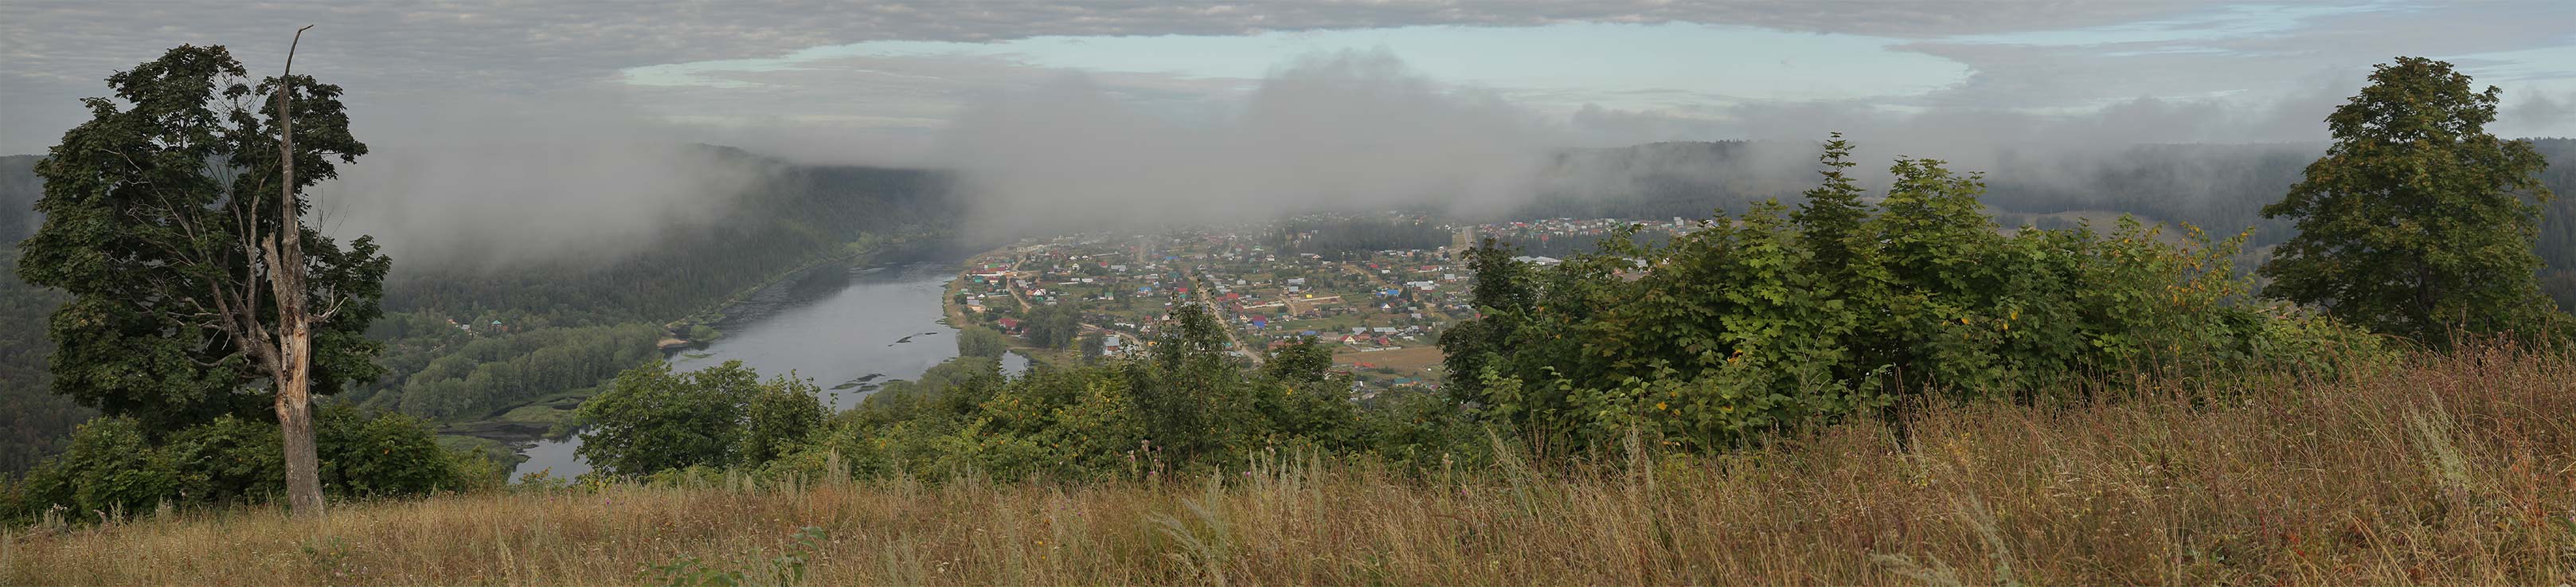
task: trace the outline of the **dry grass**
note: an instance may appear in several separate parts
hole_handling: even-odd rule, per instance
[[[773,558],[800,526],[830,530],[811,571],[815,584],[2278,584],[2563,584],[2576,572],[2576,359],[2492,350],[2432,357],[2337,381],[2231,382],[2232,398],[2138,389],[2124,399],[2074,407],[1965,406],[1920,414],[1902,446],[1880,425],[1855,422],[1754,452],[1708,458],[1666,457],[1538,475],[1519,468],[1412,479],[1359,465],[1297,462],[1209,479],[1079,485],[879,482],[762,490],[613,487],[590,493],[469,495],[408,502],[342,505],[326,522],[291,521],[272,508],[196,513],[68,531],[22,530],[0,542],[0,580],[44,584],[595,584],[657,582],[643,567],[697,555],[730,567],[737,558]]]

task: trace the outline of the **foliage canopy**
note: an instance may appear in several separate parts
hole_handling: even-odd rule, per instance
[[[2538,236],[2541,208],[2553,195],[2538,177],[2548,164],[2527,140],[2503,141],[2483,129],[2495,118],[2500,89],[2474,90],[2470,78],[2443,61],[2403,56],[2394,63],[2377,66],[2369,85],[2326,119],[2335,140],[2324,157],[2314,161],[2284,199],[2263,209],[2264,216],[2296,218],[2299,234],[2280,246],[2261,272],[2275,280],[2265,292],[2288,299],[2323,306],[2340,319],[2375,330],[2438,342],[2456,329],[2470,333],[2537,333],[2558,314],[2537,283],[2542,260],[2532,249]]]

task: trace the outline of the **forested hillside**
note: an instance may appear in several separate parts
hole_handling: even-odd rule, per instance
[[[24,471],[45,455],[58,451],[72,427],[95,413],[49,391],[45,361],[53,345],[46,335],[46,317],[65,299],[57,292],[36,288],[17,279],[15,272],[18,257],[14,244],[28,235],[38,220],[31,206],[41,192],[41,184],[33,172],[36,155],[0,156],[0,241],[9,245],[0,249],[0,472]]]
[[[602,266],[572,260],[500,271],[412,266],[398,258],[386,286],[386,314],[370,334],[391,344],[380,361],[390,370],[387,379],[352,389],[341,400],[449,421],[482,419],[532,400],[590,387],[608,376],[660,356],[653,348],[667,324],[708,309],[747,287],[813,262],[861,252],[890,253],[907,246],[899,237],[939,232],[956,212],[941,174],[916,170],[791,165],[724,148],[709,147],[706,155],[761,168],[762,181],[742,194],[708,194],[738,199],[717,209],[724,217],[671,231],[657,246]],[[63,298],[16,279],[14,245],[0,263],[0,471],[23,471],[43,455],[57,451],[73,426],[93,413],[47,391],[45,359],[53,344],[46,338],[45,319]],[[0,240],[15,245],[38,221],[31,203],[42,194],[31,156],[0,157]]]
[[[13,244],[29,235],[39,220],[32,208],[33,201],[41,194],[41,181],[32,171],[39,157],[34,155],[0,156],[0,240]]]
[[[621,371],[661,357],[653,345],[674,322],[709,311],[747,288],[815,263],[860,254],[894,254],[936,238],[956,212],[941,175],[933,172],[876,168],[796,166],[766,161],[732,149],[710,148],[709,155],[764,167],[762,182],[721,209],[722,219],[668,231],[653,248],[606,264],[569,260],[499,271],[447,268],[397,271],[387,284],[388,318],[379,322],[373,334],[392,343],[383,359],[392,375],[343,399],[445,421],[479,421],[540,399],[566,399]],[[539,411],[539,425],[552,413]]]

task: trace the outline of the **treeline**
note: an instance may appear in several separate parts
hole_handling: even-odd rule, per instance
[[[2108,234],[2083,229],[2001,232],[1977,200],[1983,184],[1931,160],[1899,160],[1891,167],[1892,183],[1875,205],[1846,177],[1848,147],[1834,140],[1825,154],[1826,179],[1795,212],[1769,201],[1657,247],[1613,245],[1544,269],[1512,261],[1513,251],[1490,242],[1469,254],[1473,302],[1483,316],[1448,328],[1442,338],[1451,401],[1476,406],[1481,418],[1518,433],[1538,453],[1607,446],[1641,430],[1650,440],[1704,450],[1733,447],[1771,433],[1854,416],[1871,416],[1926,396],[1950,399],[1985,396],[2025,402],[2079,400],[2093,378],[2133,373],[2206,373],[2249,368],[2331,366],[2338,357],[2375,355],[2376,339],[2291,305],[2254,301],[2250,285],[2229,262],[2238,243],[2191,232],[2188,245],[2167,244],[2150,228],[2127,222]]]
[[[1422,218],[1399,218],[1379,216],[1363,216],[1350,218],[1296,218],[1283,222],[1269,241],[1278,245],[1280,251],[1287,253],[1316,254],[1328,258],[1337,258],[1346,254],[1363,254],[1385,250],[1437,249],[1451,245],[1451,233]]]
[[[2072,228],[2075,220],[2053,215],[2091,212],[2100,215],[2132,214],[2150,222],[2193,225],[2224,234],[2256,229],[2243,248],[2251,253],[2290,239],[2297,231],[2287,220],[2261,218],[2260,208],[2279,200],[2323,150],[2321,145],[2271,144],[2158,144],[2105,149],[2095,156],[2002,157],[1989,175],[1981,202],[1993,213],[2029,220],[2040,228]],[[1510,217],[1637,218],[1702,218],[1712,210],[1741,210],[1773,198],[1795,206],[1808,186],[1781,180],[1777,169],[1757,168],[1756,150],[1779,147],[1740,141],[1660,143],[1621,148],[1570,151],[1559,156],[1551,172],[1560,187],[1512,213]],[[2545,261],[2544,290],[2564,308],[2576,309],[2576,200],[2557,198],[2545,204],[2537,251]],[[2528,138],[2551,165],[2539,178],[2553,193],[2576,193],[2576,138]],[[1530,253],[1555,256],[1589,246],[1589,238],[1563,245],[1523,238],[1512,242]]]
[[[968,355],[933,368],[916,381],[893,381],[851,411],[825,417],[810,385],[778,378],[760,384],[756,375],[733,364],[677,375],[658,365],[629,372],[582,409],[581,422],[590,426],[582,449],[603,475],[670,480],[707,477],[729,469],[813,478],[824,475],[949,477],[963,473],[1009,479],[1134,478],[1249,459],[1283,450],[1397,455],[1433,467],[1454,447],[1473,447],[1479,435],[1427,393],[1407,392],[1354,401],[1349,374],[1332,372],[1330,350],[1310,340],[1276,352],[1262,370],[1247,370],[1225,350],[1221,328],[1203,307],[1188,303],[1175,311],[1179,326],[1145,358],[1063,368],[1038,366],[1023,377],[1004,376],[992,358]]]
[[[368,408],[387,409],[438,420],[468,420],[484,418],[528,400],[562,392],[592,387],[620,372],[661,358],[654,342],[662,336],[661,328],[647,324],[636,323],[613,326],[551,328],[479,338],[436,353],[400,353],[387,359],[389,370],[425,356],[434,356],[415,371],[393,373],[378,387],[351,392],[344,399]]]

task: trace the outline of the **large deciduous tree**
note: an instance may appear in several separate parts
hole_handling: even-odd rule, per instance
[[[390,264],[368,237],[353,239],[345,249],[302,222],[307,188],[335,176],[333,161],[351,162],[367,148],[350,135],[339,87],[290,73],[248,85],[244,68],[222,46],[182,46],[107,79],[115,97],[85,99],[93,119],[68,131],[36,170],[44,180],[41,228],[23,243],[19,275],[29,282],[63,289],[74,297],[50,321],[56,390],[111,415],[137,416],[152,431],[167,431],[230,414],[255,417],[269,407],[282,427],[289,501],[299,515],[320,514],[322,502],[309,399],[382,374],[371,359],[381,348],[362,334],[380,311],[381,282]]]
[[[2281,201],[2263,208],[2265,217],[2294,217],[2300,234],[2278,247],[2261,272],[2272,279],[2267,294],[2324,307],[2338,318],[2379,331],[2438,343],[2450,333],[2533,333],[2549,322],[2554,310],[2538,288],[2536,274],[2543,262],[2533,251],[2542,202],[2553,196],[2537,177],[2547,164],[2528,141],[2499,139],[2482,128],[2496,117],[2499,89],[2473,90],[2470,78],[2440,60],[2400,56],[2394,64],[2378,65],[2369,85],[2326,119],[2335,140],[2326,155],[2306,168],[2304,177]]]

